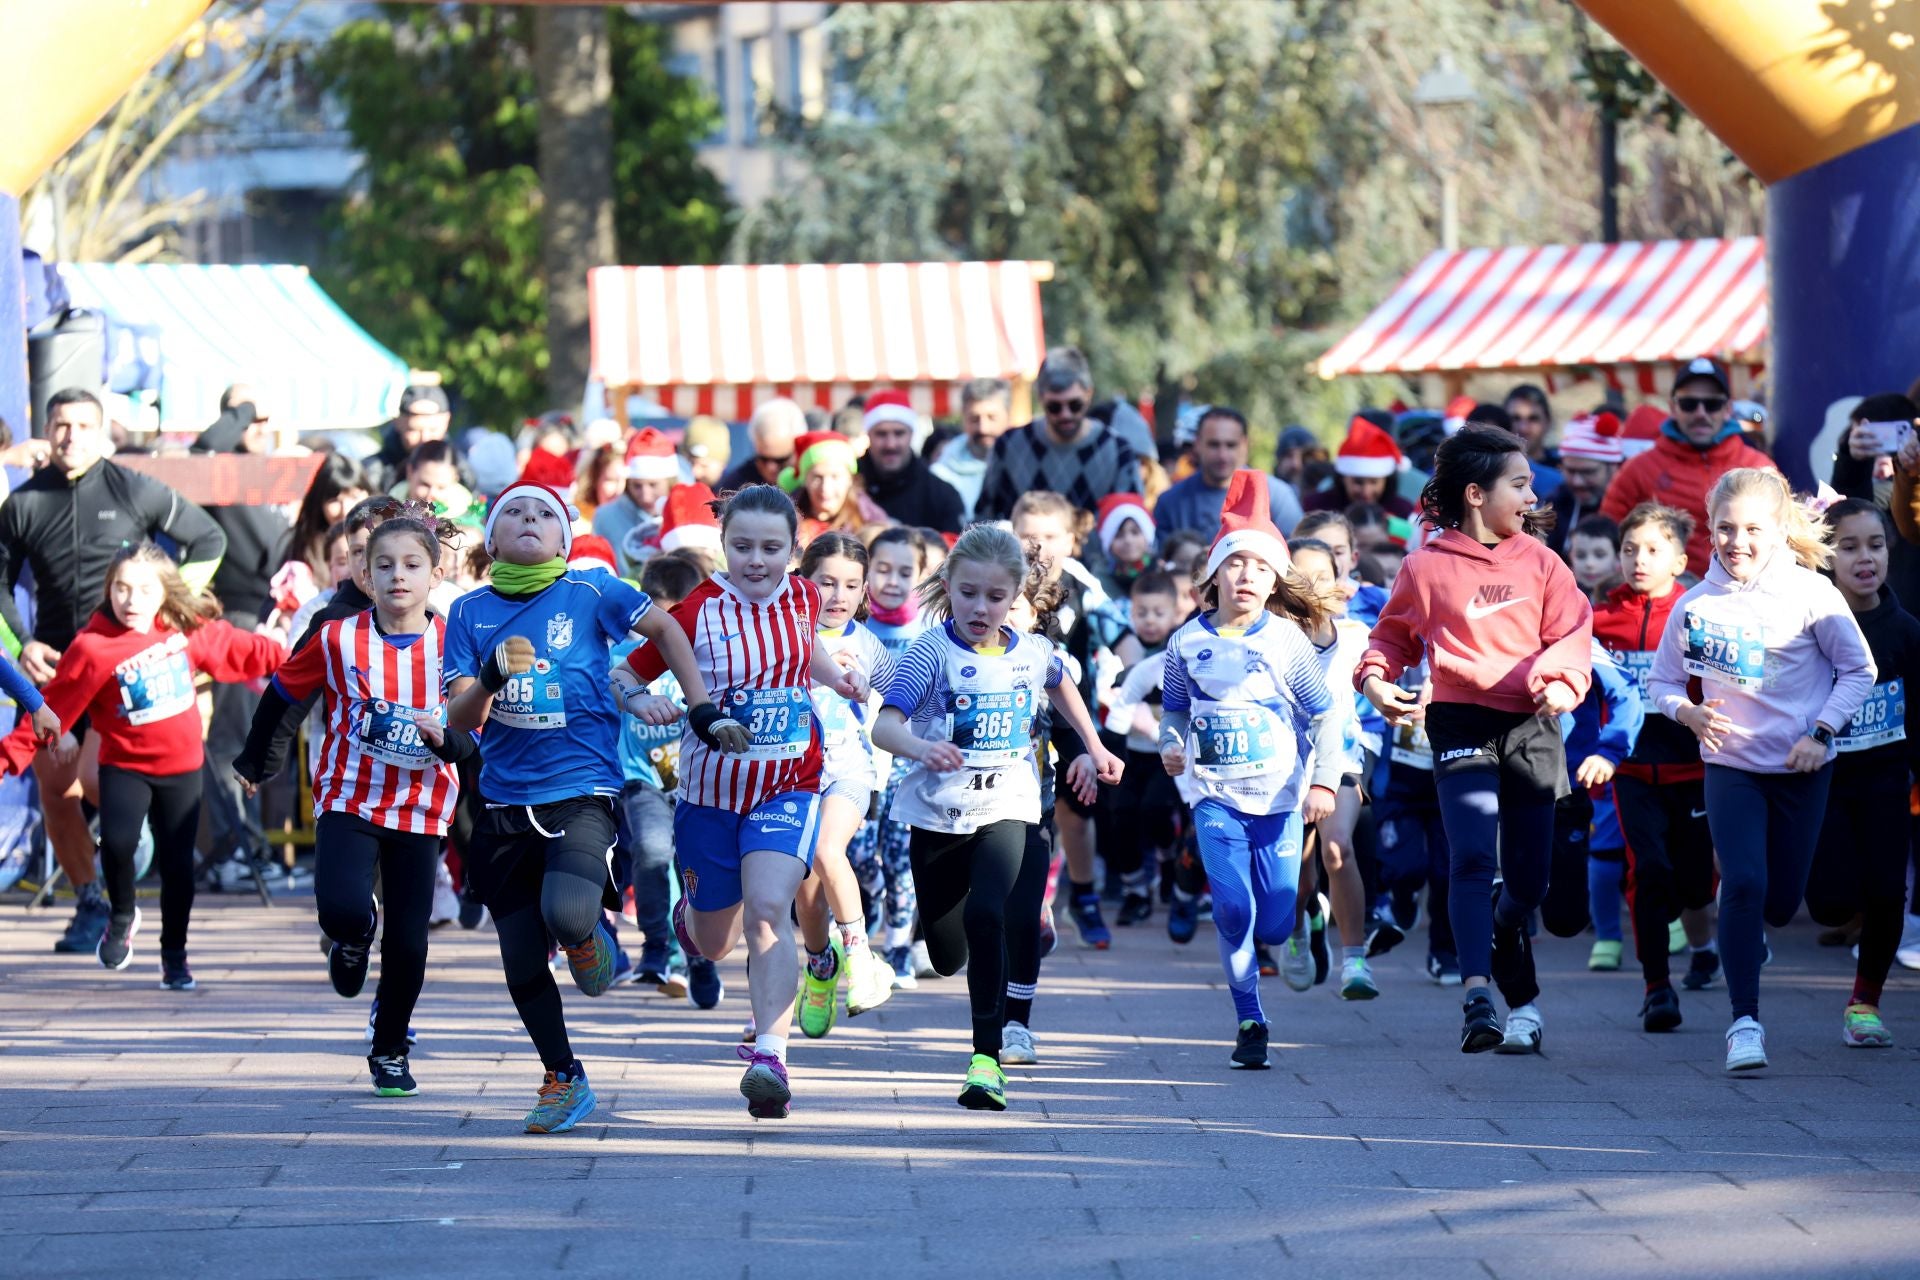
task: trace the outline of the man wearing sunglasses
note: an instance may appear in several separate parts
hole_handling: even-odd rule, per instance
[[[794,400],[781,397],[765,401],[756,408],[748,424],[748,434],[753,452],[725,473],[716,492],[725,492],[759,484],[776,485],[780,472],[793,462],[795,441],[807,428],[805,413]]]
[[[1743,441],[1741,423],[1733,419],[1730,382],[1725,368],[1711,358],[1697,357],[1679,368],[1670,394],[1670,417],[1663,423],[1653,448],[1629,460],[1615,477],[1602,502],[1601,513],[1619,522],[1640,502],[1653,501],[1688,512],[1696,522],[1687,548],[1689,572],[1704,575],[1710,559],[1710,530],[1705,501],[1715,482],[1729,470],[1751,467],[1774,469],[1772,460]]]
[[[1006,519],[1022,492],[1048,490],[1065,496],[1074,506],[1091,513],[1108,494],[1141,492],[1139,455],[1122,433],[1091,414],[1093,380],[1086,357],[1075,347],[1058,347],[1049,351],[1034,383],[1039,415],[1032,424],[1004,432],[994,444],[974,514],[979,519]]]

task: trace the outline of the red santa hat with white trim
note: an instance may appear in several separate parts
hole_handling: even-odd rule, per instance
[[[1407,465],[1404,455],[1390,433],[1364,418],[1356,417],[1351,422],[1348,436],[1339,448],[1335,463],[1337,474],[1359,478],[1385,478],[1393,475]]]
[[[545,504],[555,513],[562,527],[561,557],[570,557],[574,539],[574,522],[579,519],[579,513],[561,491],[551,486],[523,479],[507,487],[494,501],[488,511],[484,527],[484,545],[489,555],[497,555],[494,545],[494,530],[500,514],[510,502],[522,498],[529,498]]]
[[[1210,579],[1229,557],[1242,553],[1253,554],[1265,561],[1278,573],[1285,573],[1292,563],[1285,539],[1271,519],[1268,477],[1264,472],[1240,468],[1231,477],[1223,507],[1220,527],[1208,554],[1203,579]]]
[[[586,533],[576,539],[568,558],[568,569],[582,570],[592,568],[602,568],[618,573],[618,567],[613,547],[606,538]]]
[[[721,534],[720,521],[710,505],[715,499],[713,491],[705,484],[697,482],[675,486],[668,494],[664,506],[659,542],[661,551],[672,551],[684,548],[705,550],[717,556],[721,551]]]
[[[628,442],[625,452],[626,474],[631,479],[677,481],[680,474],[673,441],[655,427],[645,427],[634,434]]]
[[[1155,536],[1156,527],[1141,495],[1133,493],[1114,493],[1104,497],[1099,501],[1097,532],[1103,550],[1110,551],[1114,540],[1127,520],[1134,520],[1150,543]]]
[[[869,432],[876,423],[891,421],[903,424],[912,429],[918,429],[920,419],[912,406],[908,393],[903,390],[882,390],[870,394],[864,401],[863,425]]]
[[[1450,436],[1459,432],[1465,426],[1477,404],[1473,397],[1464,395],[1454,397],[1448,402],[1443,415],[1443,430],[1445,435]]]

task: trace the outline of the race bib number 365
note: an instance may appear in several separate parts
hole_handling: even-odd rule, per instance
[[[1030,745],[1034,707],[1032,690],[978,693],[954,694],[950,739],[960,750],[965,764],[971,767],[989,767],[1013,763],[1024,757]]]
[[[1764,685],[1766,650],[1764,635],[1756,628],[1743,625],[1716,623],[1690,611],[1686,616],[1686,648],[1683,666],[1687,673],[1722,684],[1748,690],[1760,690]]]

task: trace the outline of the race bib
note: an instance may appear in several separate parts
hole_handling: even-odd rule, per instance
[[[849,740],[858,734],[860,726],[847,699],[830,689],[814,689],[812,699],[813,711],[819,723],[823,744],[836,745]]]
[[[1833,745],[1837,752],[1859,751],[1893,742],[1903,741],[1905,737],[1905,713],[1904,682],[1896,679],[1875,685],[1841,734],[1836,737]]]
[[[192,668],[183,642],[179,647],[147,661],[137,660],[115,672],[123,708],[128,724],[138,726],[164,720],[194,708],[196,703]]]
[[[746,728],[751,740],[749,748],[739,758],[750,761],[776,761],[796,759],[804,755],[812,740],[813,726],[812,705],[807,691],[797,688],[733,690],[727,697],[727,713]]]
[[[1650,680],[1655,652],[1648,650],[1633,650],[1611,654],[1617,664],[1632,680],[1638,692],[1643,710],[1651,712],[1653,708],[1650,693]]]
[[[1391,761],[1407,766],[1431,772],[1434,766],[1432,746],[1423,723],[1393,725],[1393,738],[1389,753]]]
[[[1021,690],[981,693],[956,693],[953,698],[953,709],[949,717],[949,740],[960,749],[964,763],[975,768],[999,766],[1017,762],[1025,757],[1031,746],[1034,703],[1032,690]]]
[[[552,662],[544,658],[536,660],[531,670],[522,675],[511,677],[494,697],[490,719],[506,727],[539,730],[563,729],[567,722],[559,672]]]
[[[1687,673],[1722,684],[1757,692],[1764,684],[1766,650],[1764,636],[1758,628],[1734,624],[1716,623],[1690,612],[1686,616],[1686,649],[1683,666]]]
[[[367,757],[397,768],[417,770],[433,767],[438,760],[414,719],[418,710],[383,700],[363,700],[355,706],[353,729],[360,752]],[[435,718],[443,721],[443,713],[435,711]]]
[[[1227,780],[1253,776],[1270,768],[1280,753],[1276,722],[1272,714],[1257,706],[1237,707],[1220,705],[1192,717],[1191,728],[1196,745],[1195,773],[1200,779]]]

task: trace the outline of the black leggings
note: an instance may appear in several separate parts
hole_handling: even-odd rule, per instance
[[[1802,901],[1825,814],[1833,768],[1830,764],[1813,773],[1757,774],[1729,766],[1706,765],[1704,791],[1715,848],[1721,870],[1719,942],[1733,1018],[1758,1015],[1765,926],[1781,928],[1791,921]]]
[[[1003,819],[964,836],[912,828],[910,857],[925,939],[933,965],[941,975],[950,976],[966,965],[975,1052],[998,1059],[1004,1026],[1009,972],[1038,974],[1038,916],[1044,893],[1048,863],[1044,842],[1029,840],[1029,823]]]
[[[154,862],[161,879],[161,951],[184,957],[189,921],[194,900],[193,861],[201,808],[203,775],[200,769],[169,775],[147,775],[112,765],[99,767],[99,841],[104,881],[114,917],[130,920],[136,908],[134,858],[143,823],[150,820],[154,839]]]
[[[1880,753],[1840,756],[1834,767],[1825,820],[1806,889],[1806,904],[1813,919],[1826,926],[1845,924],[1857,911],[1863,918],[1856,974],[1874,989],[1884,984],[1902,936],[1906,870],[1909,857],[1908,768],[1902,746],[1889,757],[1870,758]]]
[[[1588,792],[1581,786],[1556,803],[1549,884],[1541,905],[1541,922],[1551,935],[1564,938],[1576,936],[1591,923],[1587,866],[1590,834],[1594,816],[1594,805]]]
[[[618,905],[611,895],[608,855],[617,840],[612,800],[597,795],[534,806],[489,808],[477,819],[470,851],[469,875],[495,923],[508,990],[546,1069],[558,1071],[573,1063],[560,994],[547,963],[553,942],[571,946],[585,941],[599,924],[603,907]]]
[[[372,1052],[381,1055],[405,1055],[408,1026],[423,984],[428,950],[428,923],[443,838],[383,828],[352,814],[325,812],[316,821],[315,892],[320,926],[327,936],[345,945],[366,946],[373,941],[377,923],[373,900],[376,870],[381,882],[381,908],[385,913]]]
[[[1668,927],[1685,910],[1703,909],[1713,901],[1715,882],[1713,842],[1707,821],[1703,779],[1655,783],[1620,774],[1613,783],[1629,864],[1629,891],[1637,957],[1649,988],[1670,984]]]
[[[1175,840],[1174,814],[1182,803],[1172,778],[1168,776],[1157,753],[1129,750],[1118,735],[1104,734],[1108,746],[1125,761],[1125,772],[1119,785],[1101,788],[1107,823],[1100,843],[1110,868],[1122,877],[1136,875],[1145,865],[1147,851],[1171,848]]]

